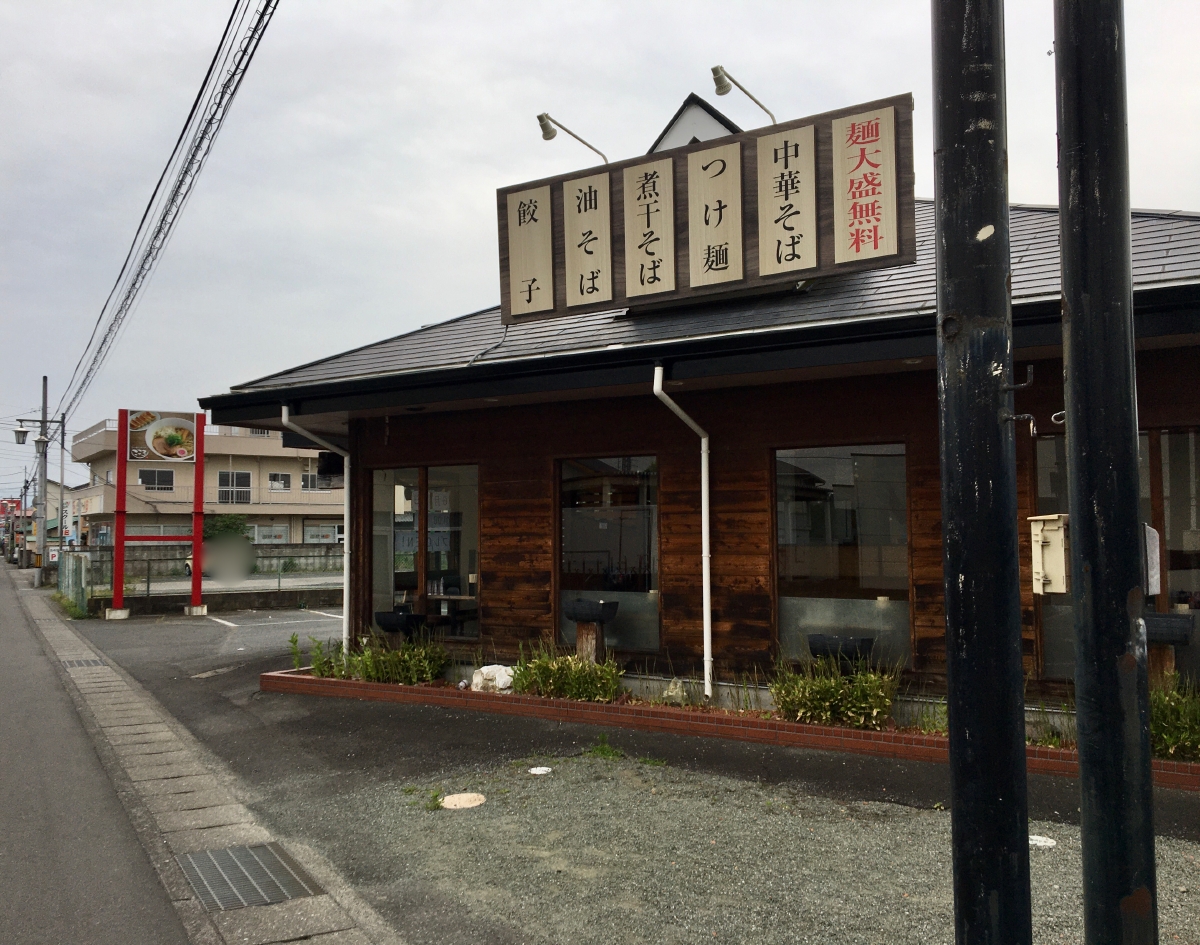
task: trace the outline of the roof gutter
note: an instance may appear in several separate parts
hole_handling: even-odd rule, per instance
[[[653,393],[662,402],[700,437],[701,480],[702,576],[703,620],[703,654],[705,699],[711,700],[713,694],[712,685],[713,681],[710,532],[710,477],[709,473],[710,449],[709,435],[663,390],[664,368],[659,362],[654,368]]]
[[[343,600],[342,635],[343,657],[347,656],[350,651],[351,641],[350,620],[351,538],[351,464],[350,453],[330,443],[321,437],[302,428],[290,420],[288,407],[285,403],[281,408],[281,422],[283,427],[301,435],[332,452],[340,455],[344,458],[343,485],[344,502],[343,515]]]

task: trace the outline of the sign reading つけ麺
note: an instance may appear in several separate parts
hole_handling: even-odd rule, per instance
[[[903,95],[778,124],[552,178],[499,189],[498,204],[502,314],[504,323],[594,311],[658,309],[694,301],[790,291],[802,282],[827,275],[909,264],[916,259],[911,95]]]

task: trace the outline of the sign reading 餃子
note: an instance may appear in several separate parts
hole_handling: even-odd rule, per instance
[[[791,291],[810,278],[908,264],[916,261],[911,95],[902,95],[723,137],[583,171],[499,189],[498,204],[502,314],[505,323],[561,315],[629,308],[636,313],[702,300]]]
[[[196,444],[195,413],[173,412],[162,412],[147,410],[128,410],[128,459],[140,462],[196,462]]]
[[[502,250],[506,258],[502,260],[502,267],[508,276],[510,295],[506,297],[507,309],[515,316],[547,311],[555,309],[550,186],[542,186],[518,193],[508,193],[507,198],[506,240]]]

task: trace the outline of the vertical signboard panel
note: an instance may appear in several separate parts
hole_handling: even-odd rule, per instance
[[[629,298],[675,290],[674,191],[673,161],[668,159],[625,168],[623,174],[626,294]]]
[[[886,108],[835,118],[832,123],[835,262],[839,264],[897,254],[898,190],[895,154],[894,107]]]
[[[691,286],[709,285],[741,280],[743,276],[743,254],[741,196],[741,144],[736,143],[695,152],[688,155],[689,259]]]
[[[550,186],[545,186],[507,195],[509,290],[511,310],[514,316],[552,310],[555,306],[553,282],[553,263]]]
[[[812,125],[757,138],[757,165],[759,240],[759,274],[764,275],[812,268],[818,265],[815,154],[815,129]]]
[[[612,300],[611,231],[611,215],[608,173],[563,182],[563,202],[566,294],[568,307]]]

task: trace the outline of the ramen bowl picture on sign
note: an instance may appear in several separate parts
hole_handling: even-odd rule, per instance
[[[196,440],[194,414],[181,412],[171,413],[143,410],[129,410],[129,459],[143,461],[195,462]]]

